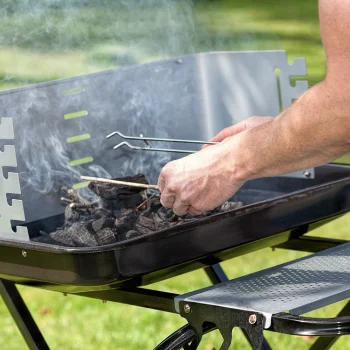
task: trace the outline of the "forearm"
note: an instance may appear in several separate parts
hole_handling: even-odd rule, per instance
[[[238,154],[233,154],[235,165],[234,169],[239,169],[237,176],[245,180],[255,178],[279,175],[323,164],[333,160],[350,151],[350,94],[346,91],[337,91],[335,82],[325,81],[312,88],[291,106],[273,120],[243,133],[240,137]],[[237,140],[231,140],[237,144]]]

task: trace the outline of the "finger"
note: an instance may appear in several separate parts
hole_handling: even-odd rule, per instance
[[[165,187],[165,181],[161,175],[160,175],[158,179],[158,187],[160,192],[164,192],[163,191]]]
[[[187,203],[183,202],[178,198],[176,198],[173,206],[173,210],[176,215],[180,216],[188,214],[189,212],[190,205]]]
[[[193,215],[194,216],[198,216],[204,213],[203,212],[203,211],[198,210],[192,206],[190,206],[189,211],[189,213]]]
[[[170,176],[170,179],[173,172],[174,166],[176,166],[176,162],[174,161],[168,163],[161,169],[158,180],[158,185],[159,189],[161,192],[165,190]]]
[[[245,123],[241,122],[240,123],[233,125],[224,129],[217,134],[217,135],[210,139],[210,141],[215,142],[221,142],[225,139],[229,137],[237,134],[243,131],[244,131],[244,124]],[[209,146],[211,146],[207,144],[202,147],[202,149],[203,149]]]
[[[245,121],[244,121],[237,124],[236,124],[224,129],[220,132],[214,137],[210,140],[216,142],[220,142],[229,137],[237,134],[245,130]]]
[[[165,190],[163,193],[161,193],[160,201],[162,205],[166,208],[173,208],[176,197],[175,194],[171,193],[170,193]]]

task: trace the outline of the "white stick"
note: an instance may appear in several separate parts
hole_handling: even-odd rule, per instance
[[[92,181],[107,183],[113,184],[122,185],[147,189],[152,189],[159,190],[158,186],[156,185],[151,185],[138,183],[128,182],[123,181],[115,180],[104,178],[100,178],[85,176],[81,176],[81,180]]]

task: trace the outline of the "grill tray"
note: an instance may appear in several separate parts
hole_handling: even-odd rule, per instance
[[[277,193],[289,193],[265,200],[230,212],[224,213],[113,245],[94,248],[68,248],[28,242],[0,241],[0,276],[24,284],[29,284],[55,290],[71,292],[80,292],[112,288],[116,286],[144,285],[196,269],[204,267],[244,253],[285,242],[289,239],[291,230],[300,228],[299,235],[307,230],[306,225],[350,211],[350,167],[339,165],[326,165],[315,169],[315,179],[311,180],[275,178],[256,180],[246,184],[237,196],[243,200],[253,199],[243,195],[259,192],[273,196]]]

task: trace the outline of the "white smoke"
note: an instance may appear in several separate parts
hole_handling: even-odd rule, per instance
[[[36,82],[69,77],[91,72],[90,68],[86,71],[78,65],[75,73],[74,68],[75,62],[67,60],[66,64],[53,61],[53,56],[81,50],[93,66],[101,59],[99,55],[100,45],[104,42],[103,52],[109,44],[114,65],[137,64],[194,52],[194,35],[193,4],[191,0],[124,0],[114,1],[52,0],[41,2],[30,0],[5,1],[0,11],[0,48],[12,47],[20,55],[39,55],[42,62],[55,62],[52,66],[29,65],[20,79],[12,73],[13,67],[6,71],[3,80],[15,83],[26,85]],[[22,140],[17,153],[22,163],[21,184],[43,194],[59,190],[62,184],[80,181],[80,175],[104,177],[115,176],[98,165],[70,166],[71,155],[59,129],[46,115],[38,115],[34,118],[25,118],[33,108],[40,112],[40,105],[53,102],[47,96],[43,97],[38,89],[32,89],[31,98],[23,109],[12,108],[12,115],[21,115],[20,127],[16,127],[16,139]],[[166,103],[159,104],[147,92],[134,88],[127,97],[123,105],[115,106],[116,110],[121,109],[133,116],[130,120],[127,130],[120,130],[125,134],[138,136],[146,130],[154,130],[152,137],[170,137],[166,118],[167,112]],[[157,177],[155,170],[159,171],[172,157],[169,153],[158,153],[138,152],[127,158],[117,170],[118,176],[142,173],[150,175],[150,180],[154,182]],[[166,84],[171,77],[171,72],[164,70],[161,81],[150,82],[149,90],[153,85]],[[92,141],[94,149],[102,148],[106,138],[104,134]],[[106,116],[101,105],[101,114],[92,116],[102,122]],[[157,143],[154,147],[169,148],[171,144]],[[121,56],[126,59],[121,64]],[[21,70],[16,66],[21,75]]]

